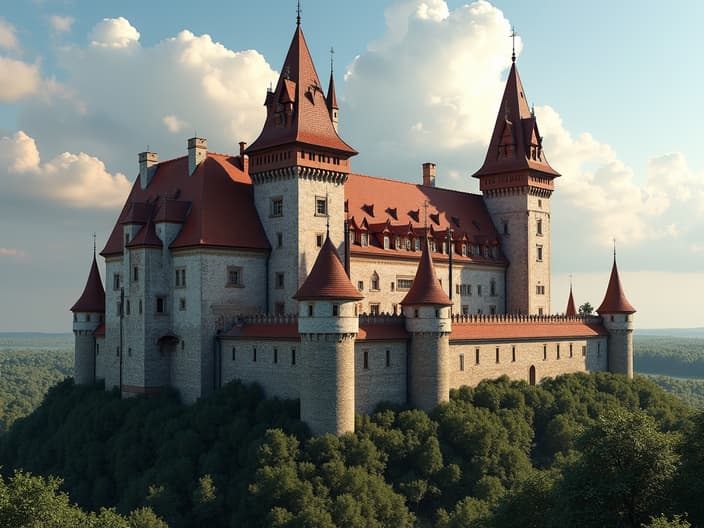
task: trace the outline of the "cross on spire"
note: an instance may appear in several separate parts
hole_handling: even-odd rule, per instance
[[[298,0],[297,5],[297,26],[300,26],[301,22],[301,9],[300,0]]]
[[[614,261],[616,258],[616,239],[614,236],[613,241],[613,251]]]
[[[515,62],[516,58],[515,49],[515,37],[518,36],[514,25],[511,29],[511,34],[509,35],[512,39],[512,62]]]
[[[92,236],[93,236],[93,255],[95,259],[96,253],[96,233],[94,232]]]

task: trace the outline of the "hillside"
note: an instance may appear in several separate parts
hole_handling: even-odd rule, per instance
[[[525,526],[604,525],[639,526],[655,515],[688,512],[694,525],[704,524],[704,510],[696,494],[704,471],[702,444],[704,419],[646,379],[638,377],[632,382],[610,374],[575,375],[557,377],[536,388],[504,378],[453,392],[451,401],[438,407],[431,415],[415,410],[383,408],[371,416],[359,417],[356,433],[340,437],[309,438],[304,425],[296,419],[297,403],[264,399],[258,388],[232,383],[192,407],[181,407],[173,395],[123,400],[96,387],[75,387],[70,380],[57,385],[33,414],[17,421],[0,441],[0,463],[7,474],[18,466],[39,475],[55,474],[65,479],[65,488],[81,507],[92,510],[113,505],[125,512],[147,505],[174,527],[197,526],[392,526],[396,527]]]

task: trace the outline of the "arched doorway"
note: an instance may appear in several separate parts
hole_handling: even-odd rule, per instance
[[[536,370],[534,365],[531,365],[531,366],[529,370],[529,384],[531,385],[535,385],[536,383]]]

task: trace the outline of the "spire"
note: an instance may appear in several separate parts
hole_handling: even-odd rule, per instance
[[[435,273],[432,258],[430,254],[428,242],[426,233],[425,241],[423,245],[423,250],[415,277],[411,288],[401,302],[402,305],[428,305],[451,306],[453,303],[442,289]]]
[[[73,312],[96,313],[105,313],[105,293],[99,271],[95,254],[94,252],[92,263],[87,281],[82,294],[70,310]]]
[[[566,310],[565,315],[568,316],[573,317],[577,315],[577,313],[573,296],[572,285],[570,281],[570,291]]]
[[[297,12],[296,23],[297,27],[300,27],[301,23],[301,11],[300,0],[298,0],[297,5]]]
[[[332,64],[332,57],[331,60],[331,66],[329,84],[328,90],[327,92],[326,103],[329,111],[335,110],[339,109],[336,97],[336,94],[334,78],[334,72]],[[335,52],[331,49],[331,54]]]
[[[273,92],[269,93],[266,98],[267,116],[262,130],[258,138],[247,148],[246,153],[250,155],[259,151],[273,147],[300,143],[310,147],[320,147],[346,158],[358,153],[339,137],[332,122],[326,99],[301,27],[297,26],[284,62],[279,79]]]
[[[541,172],[543,177],[547,176],[551,179],[561,175],[549,165],[542,147],[542,136],[540,136],[537,121],[530,108],[527,99],[515,62],[511,65],[492,136],[484,164],[473,176],[479,178],[485,176],[526,170],[530,169]],[[549,186],[552,191],[551,180]]]
[[[514,25],[511,29],[511,34],[509,35],[512,39],[512,54],[511,59],[512,57],[512,63],[515,63],[516,59],[515,48],[515,37],[519,35],[517,33]]]
[[[328,235],[308,276],[293,298],[297,300],[317,300],[321,299],[330,300],[358,300],[364,298],[352,284],[346,273],[335,248]]]
[[[603,301],[597,310],[600,315],[605,314],[631,314],[636,312],[635,308],[630,304],[626,297],[621,284],[617,267],[614,248],[614,260],[607,290]]]

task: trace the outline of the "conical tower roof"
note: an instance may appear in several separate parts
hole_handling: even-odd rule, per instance
[[[568,316],[576,316],[577,312],[575,306],[574,298],[573,297],[572,287],[570,284],[570,291],[566,310],[565,315]]]
[[[635,308],[631,305],[627,299],[621,284],[615,257],[612,268],[609,282],[605,296],[603,301],[597,310],[598,314],[631,314],[636,312]]]
[[[484,164],[473,176],[478,177],[508,172],[513,172],[528,169],[539,171],[554,178],[561,175],[549,165],[542,148],[542,138],[539,133],[536,120],[529,106],[515,62],[513,62],[506,82],[506,86],[498,113],[493,133]],[[539,147],[533,150],[532,146]]]
[[[300,25],[296,29],[279,78],[275,90],[267,95],[267,103],[272,108],[268,113],[263,129],[259,136],[245,151],[249,154],[272,147],[295,143],[317,146],[332,150],[349,157],[358,153],[340,138],[335,130],[329,114],[328,105]],[[278,112],[276,106],[285,107],[292,104],[290,122],[286,120],[285,111]]]
[[[432,258],[429,251],[427,237],[423,246],[423,250],[417,271],[411,288],[401,302],[402,305],[429,305],[452,306],[452,302],[443,290],[435,273]]]
[[[326,102],[329,109],[339,109],[336,97],[336,92],[335,88],[334,75],[331,68],[330,76],[329,85],[327,93]]]
[[[333,244],[328,235],[307,278],[293,297],[298,300],[358,300],[363,298],[359,291],[353,286],[348,277]]]
[[[93,259],[88,278],[85,287],[81,296],[71,308],[71,312],[98,313],[105,313],[105,294],[97,263],[95,253]]]

